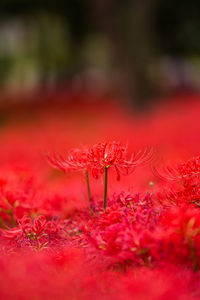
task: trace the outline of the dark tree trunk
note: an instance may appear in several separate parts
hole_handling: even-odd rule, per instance
[[[148,104],[148,100],[152,95],[154,88],[152,83],[152,79],[150,75],[150,67],[152,63],[154,54],[153,43],[153,32],[152,27],[153,15],[153,11],[155,0],[138,0],[126,1],[104,0],[96,0],[94,3],[96,16],[101,27],[111,42],[113,46],[114,63],[118,70],[122,90],[125,96],[132,101],[135,107],[139,109],[143,109]]]

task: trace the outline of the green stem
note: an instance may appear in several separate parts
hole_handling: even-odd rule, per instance
[[[107,181],[108,175],[108,167],[105,167],[105,174],[104,189],[104,213],[106,211],[107,201],[107,183],[108,179]]]
[[[88,170],[85,174],[87,186],[88,196],[90,208],[92,211],[92,205],[91,194],[90,185],[88,172]]]
[[[197,259],[195,251],[194,242],[192,238],[189,238],[188,241],[190,252],[190,256],[192,261],[193,269],[194,271],[198,271],[199,268]]]
[[[2,217],[0,217],[0,228],[7,229],[7,227]]]

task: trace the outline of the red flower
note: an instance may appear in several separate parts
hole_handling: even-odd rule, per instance
[[[154,174],[158,177],[163,180],[170,181],[179,181],[183,182],[187,181],[191,179],[198,178],[200,175],[200,156],[196,156],[198,157],[194,157],[183,163],[180,163],[173,167],[168,166],[162,169],[163,170],[158,170],[158,168],[153,167]]]
[[[3,239],[13,242],[13,247],[20,247],[24,248],[25,246],[32,247],[37,250],[43,249],[47,246],[55,246],[59,244],[63,239],[60,234],[58,224],[53,221],[47,221],[44,216],[40,216],[33,220],[31,218],[24,216],[22,219],[18,220],[18,227],[10,228],[5,230],[1,228],[0,233]]]
[[[182,199],[190,203],[194,203],[198,206],[200,206],[200,192],[199,188],[200,172],[200,156],[192,158],[191,159],[183,163],[179,163],[174,167],[166,167],[161,171],[155,168],[154,169],[154,174],[161,179],[167,181],[167,182],[172,181],[176,182],[180,184],[179,187],[176,192],[176,199],[178,195],[179,201]]]
[[[58,153],[51,156],[47,155],[47,158],[49,162],[52,166],[65,172],[72,171],[82,171],[85,173],[87,172],[89,167],[87,155],[87,149],[72,149],[69,154],[66,158],[62,156],[62,155]]]
[[[124,175],[129,174],[134,171],[136,166],[140,164],[144,163],[151,159],[153,153],[152,149],[147,148],[139,151],[133,155],[128,160],[128,156],[126,147],[122,146],[120,142],[114,142],[100,143],[94,145],[88,149],[72,149],[68,156],[66,158],[59,154],[55,154],[51,156],[48,155],[47,158],[50,164],[54,167],[60,169],[65,172],[72,171],[83,171],[85,174],[90,168],[92,171],[92,175],[96,178],[98,178],[99,173],[103,173],[104,169],[114,166],[117,173],[117,179],[120,180],[120,172]]]
[[[144,163],[151,159],[153,153],[152,149],[148,149],[141,150],[134,154],[128,159],[127,148],[120,144],[122,143],[113,141],[114,142],[99,143],[91,147],[88,152],[88,159],[91,165],[93,175],[97,178],[98,172],[103,173],[104,169],[113,166],[117,173],[117,180],[120,180],[120,173],[124,175],[129,174],[134,171],[136,166],[140,164]]]

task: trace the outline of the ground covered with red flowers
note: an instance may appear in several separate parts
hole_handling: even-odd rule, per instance
[[[200,299],[200,114],[200,98],[196,96],[176,99],[141,115],[126,110],[110,102],[69,104],[55,104],[21,108],[15,113],[8,110],[1,115],[0,134],[1,143],[0,152],[0,299],[30,300],[73,299],[134,299],[138,300],[149,299]]]

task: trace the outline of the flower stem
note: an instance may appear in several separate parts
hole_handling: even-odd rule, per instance
[[[91,194],[90,185],[88,172],[88,170],[85,174],[87,186],[88,196],[90,208],[92,211],[92,203]]]
[[[106,211],[107,201],[107,183],[108,179],[107,181],[108,175],[108,167],[105,167],[105,173],[104,188],[104,213]]]
[[[188,241],[189,246],[190,254],[191,259],[193,268],[194,271],[198,271],[199,268],[197,259],[194,246],[194,242],[192,238],[189,238]]]

